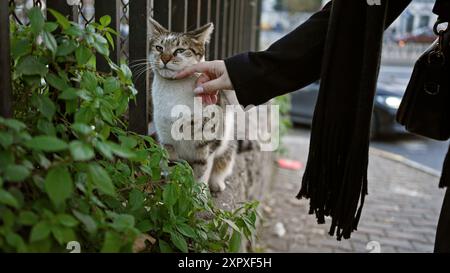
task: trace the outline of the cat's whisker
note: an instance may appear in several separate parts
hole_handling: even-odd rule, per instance
[[[150,63],[139,63],[141,64],[137,64],[129,66],[130,69],[132,69],[144,66],[151,65]]]
[[[147,58],[143,58],[141,59],[137,59],[130,62],[130,64],[135,64],[133,63],[144,61],[148,61],[148,59]]]
[[[150,69],[146,67],[147,68],[145,68],[141,70],[136,74],[134,78],[136,81],[140,79],[141,76],[145,74],[149,71],[150,71]]]

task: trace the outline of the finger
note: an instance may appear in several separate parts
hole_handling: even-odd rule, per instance
[[[208,75],[204,74],[201,74],[199,78],[198,78],[196,82],[196,86],[200,86],[205,83],[211,80],[211,79]]]
[[[226,87],[222,78],[220,78],[210,81],[204,83],[194,89],[194,93],[198,94],[205,93],[211,93],[216,92],[222,89],[225,89]]]
[[[210,67],[209,62],[202,62],[189,67],[181,71],[175,75],[174,79],[180,79],[185,78],[194,74],[195,73],[202,73],[207,72],[211,69],[211,65]]]

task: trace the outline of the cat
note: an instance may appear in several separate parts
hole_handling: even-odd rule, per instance
[[[178,105],[187,106],[194,114],[194,93],[195,83],[199,75],[179,80],[172,79],[178,72],[187,67],[196,64],[205,60],[205,51],[214,27],[212,23],[207,24],[195,30],[184,33],[171,32],[154,20],[150,19],[152,30],[150,41],[149,63],[153,71],[152,96],[154,126],[158,140],[168,150],[170,160],[182,159],[187,161],[193,169],[195,178],[199,181],[208,185],[211,192],[220,192],[226,189],[225,179],[232,173],[238,143],[230,136],[230,129],[234,124],[231,117],[225,115],[221,116],[224,133],[223,137],[210,140],[175,140],[172,135],[172,128],[177,119],[171,116],[172,108]],[[194,120],[194,115],[190,116],[191,130],[201,130],[207,122],[205,118]],[[220,91],[218,105],[223,109],[228,102],[225,95]],[[206,108],[201,104],[201,112]],[[196,127],[199,122],[200,126]]]

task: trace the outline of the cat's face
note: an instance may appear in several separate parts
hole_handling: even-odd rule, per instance
[[[185,33],[175,33],[169,31],[152,19],[150,19],[152,26],[152,35],[150,41],[150,46],[149,61],[154,72],[159,74],[161,77],[171,79],[180,71],[187,67],[195,64],[204,59],[205,51],[205,45],[209,42],[211,34],[213,30],[213,24],[210,23],[196,30]]]

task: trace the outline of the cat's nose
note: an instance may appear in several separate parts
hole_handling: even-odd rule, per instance
[[[165,64],[167,64],[173,57],[172,55],[162,54],[161,57],[161,61]]]

